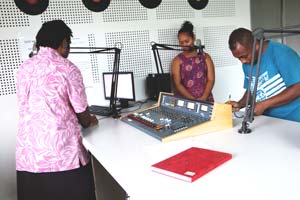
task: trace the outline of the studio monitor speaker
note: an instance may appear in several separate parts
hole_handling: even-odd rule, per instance
[[[172,88],[171,87],[171,77],[170,73],[156,73],[154,74],[148,74],[147,78],[146,79],[146,88],[149,99],[154,100],[158,100],[160,92],[164,92],[171,93]]]

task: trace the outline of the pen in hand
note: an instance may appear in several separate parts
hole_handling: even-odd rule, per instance
[[[231,94],[229,94],[228,101],[227,99],[226,104],[231,104]]]

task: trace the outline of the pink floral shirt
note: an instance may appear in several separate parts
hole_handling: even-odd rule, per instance
[[[68,60],[60,56],[54,49],[41,47],[37,55],[29,59],[22,64],[18,70],[17,75],[17,93],[19,112],[19,118],[18,131],[16,141],[16,168],[18,171],[41,172],[54,172],[74,169],[80,166],[80,162],[84,165],[88,162],[89,158],[86,150],[82,144],[82,139],[80,135],[80,127],[75,113],[80,113],[84,111],[88,105],[82,77],[80,70],[72,63]]]

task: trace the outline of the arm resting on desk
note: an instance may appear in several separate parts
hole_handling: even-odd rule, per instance
[[[259,115],[263,114],[265,110],[282,105],[287,104],[297,98],[300,98],[300,84],[298,83],[297,83],[289,87],[280,93],[266,100],[257,103],[256,102],[254,111],[255,115]],[[237,111],[245,106],[246,102],[247,91],[246,91],[243,96],[238,102],[235,101],[225,102],[232,105],[233,111]]]
[[[254,111],[255,114],[258,115],[262,114],[265,110],[271,108],[287,104],[295,99],[300,97],[300,84],[298,83],[297,83],[293,85],[285,89],[285,90],[278,94],[268,99],[258,103],[256,103]]]
[[[88,106],[85,111],[81,113],[76,113],[77,118],[80,124],[81,125],[85,128],[90,127],[88,126],[93,126],[98,124],[98,121],[96,117],[92,115],[90,115],[88,108]]]

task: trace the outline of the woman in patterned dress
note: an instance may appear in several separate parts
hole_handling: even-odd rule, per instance
[[[182,96],[185,98],[201,101],[205,101],[214,102],[212,91],[214,85],[215,79],[214,65],[210,55],[200,50],[199,53],[196,48],[187,48],[183,47],[183,52],[177,55],[173,60],[171,68],[172,76],[177,95]],[[195,40],[195,35],[193,31],[193,26],[191,22],[185,21],[178,32],[178,39],[180,46],[186,46],[193,47]]]

